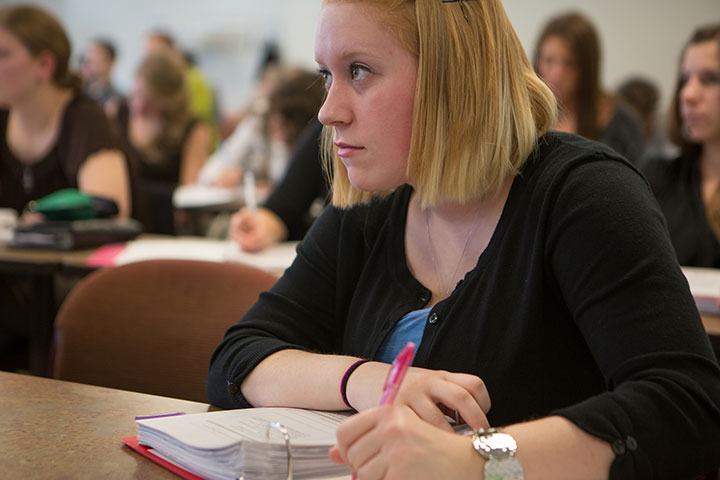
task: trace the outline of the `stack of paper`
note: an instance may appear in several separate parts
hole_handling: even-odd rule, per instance
[[[294,261],[297,242],[286,242],[268,247],[258,253],[250,253],[242,251],[238,245],[231,241],[189,237],[177,237],[170,239],[140,239],[127,243],[126,247],[114,257],[114,264],[121,265],[145,260],[160,259],[178,259],[241,263],[274,273],[281,273]]]
[[[202,478],[223,480],[284,479],[288,478],[288,446],[280,432],[268,425],[273,422],[285,427],[289,435],[293,478],[300,479],[322,478],[350,474],[346,466],[333,464],[328,457],[329,450],[335,443],[336,426],[346,418],[347,414],[286,408],[257,408],[143,419],[137,420],[139,444],[153,448],[152,453]]]
[[[720,314],[720,269],[691,267],[681,267],[687,279],[698,309],[701,313],[712,314],[716,315]]]

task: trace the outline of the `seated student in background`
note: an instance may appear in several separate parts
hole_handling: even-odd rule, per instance
[[[199,183],[224,188],[231,188],[241,184],[244,169],[253,170],[256,179],[266,183],[272,188],[281,180],[287,168],[290,154],[303,131],[316,116],[322,102],[324,91],[317,73],[295,69],[285,68],[278,74],[280,77],[263,100],[256,99],[255,104],[262,104],[253,113],[247,114],[234,131],[206,163],[199,175]]]
[[[720,160],[720,23],[697,29],[685,47],[681,56],[676,86],[669,117],[669,138],[681,148],[681,155],[671,161],[661,158],[652,161],[644,168],[644,172],[651,185],[666,219],[672,242],[681,265],[720,268]]]
[[[210,82],[193,61],[191,56],[182,50],[170,33],[162,30],[154,30],[146,36],[146,50],[147,54],[162,52],[175,57],[182,66],[185,74],[189,98],[189,107],[192,114],[207,125],[210,130],[212,146],[214,146],[219,137],[218,126],[219,109],[217,104],[217,100]]]
[[[177,186],[196,183],[199,173],[210,152],[210,132],[206,125],[191,115],[185,77],[182,67],[175,58],[162,52],[149,54],[142,62],[137,70],[130,99],[128,117],[119,119],[121,129],[127,141],[129,150],[139,167],[139,182],[148,206],[148,223],[145,230],[152,233],[171,234],[175,233],[172,200],[173,191]]]
[[[325,209],[298,247],[297,259],[278,281],[225,336],[211,360],[208,382],[209,401],[225,408],[278,405],[333,410],[352,408],[362,411],[340,427],[332,459],[348,463],[360,478],[482,478],[499,465],[474,452],[471,437],[454,435],[443,413],[453,409],[474,428],[502,427],[503,435],[478,430],[479,441],[516,440],[515,468],[521,466],[528,478],[679,478],[711,470],[720,464],[720,370],[666,233],[661,213],[643,177],[613,150],[577,136],[551,131],[557,110],[553,94],[535,74],[499,0],[444,2],[437,0],[325,0],[319,21],[314,52],[329,91],[319,116],[333,142],[333,207]],[[377,408],[391,359],[409,339],[420,346],[393,405]]]
[[[22,212],[29,202],[64,188],[76,188],[87,193],[111,198],[118,204],[120,218],[130,215],[131,199],[127,163],[121,148],[121,142],[101,108],[80,91],[81,80],[69,71],[68,64],[71,53],[70,42],[61,24],[46,11],[35,7],[20,6],[0,8],[0,102],[0,114],[0,207],[10,207]]]
[[[596,140],[608,145],[636,165],[643,154],[645,141],[640,123],[632,111],[604,92],[600,84],[600,72],[601,54],[599,38],[591,21],[580,13],[570,12],[553,18],[545,25],[537,41],[534,62],[535,70],[554,92],[559,104],[559,119],[554,128],[560,131],[578,134],[592,140]]]
[[[263,206],[251,213],[245,206],[231,217],[229,232],[232,239],[245,251],[255,252],[274,244],[289,240],[301,240],[314,220],[313,205],[326,202],[329,197],[329,188],[326,176],[322,170],[319,144],[323,125],[314,119],[299,139],[291,157],[289,165],[281,182],[275,187]]]
[[[123,94],[116,89],[112,83],[112,72],[116,55],[115,46],[108,40],[99,38],[92,41],[83,53],[81,67],[81,72],[84,92],[91,98],[100,104],[111,119],[115,119],[119,116],[127,115],[127,100]]]
[[[135,205],[131,199],[127,160],[121,149],[121,141],[100,106],[81,93],[80,79],[71,73],[68,66],[71,50],[69,39],[61,24],[47,11],[31,6],[0,7],[0,207],[13,209],[22,214],[30,202],[65,188],[75,188],[89,194],[110,198],[118,205],[120,217],[127,217]],[[36,294],[26,277],[3,274],[0,278],[0,369],[27,368],[27,350],[23,349],[30,327],[28,307],[37,302]]]

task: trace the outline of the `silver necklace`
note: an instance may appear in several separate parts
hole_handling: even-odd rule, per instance
[[[470,240],[478,224],[480,209],[478,209],[472,226],[465,241],[464,247],[458,260],[453,273],[448,282],[441,282],[448,285],[445,292],[445,297],[449,296],[453,289],[454,285],[454,280],[457,274],[460,265],[467,249]],[[436,261],[435,252],[435,248],[432,241],[429,225],[429,216],[430,208],[425,211],[426,228],[428,241],[431,251],[431,259],[436,277],[441,280]]]

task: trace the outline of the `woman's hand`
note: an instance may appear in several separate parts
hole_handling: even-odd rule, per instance
[[[491,405],[489,394],[482,380],[475,375],[412,367],[408,370],[393,404],[408,406],[423,420],[448,431],[453,430],[444,415],[447,414],[452,417],[455,413],[473,428],[488,428],[486,415]],[[347,394],[350,403],[356,410],[364,410],[375,407],[379,404],[385,379],[390,365],[377,362],[370,362],[358,368],[348,381]]]
[[[470,438],[442,430],[422,420],[407,406],[389,405],[367,410],[351,417],[340,425],[337,432],[337,445],[330,450],[330,459],[337,463],[346,463],[357,475],[359,480],[385,479],[429,479],[480,478],[484,460],[473,449]]]
[[[231,237],[244,251],[253,252],[257,252],[270,245],[284,241],[288,237],[287,228],[280,218],[271,211],[264,208],[259,208],[254,214],[248,209],[244,207],[231,217],[229,232]]]

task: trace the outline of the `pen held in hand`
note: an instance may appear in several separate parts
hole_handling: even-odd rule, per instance
[[[400,387],[409,366],[414,358],[415,346],[414,342],[408,342],[398,354],[394,360],[386,380],[381,401],[381,405],[392,404]]]
[[[257,207],[257,202],[254,173],[250,170],[246,170],[243,174],[243,189],[244,199],[245,205],[252,214],[255,214]]]

